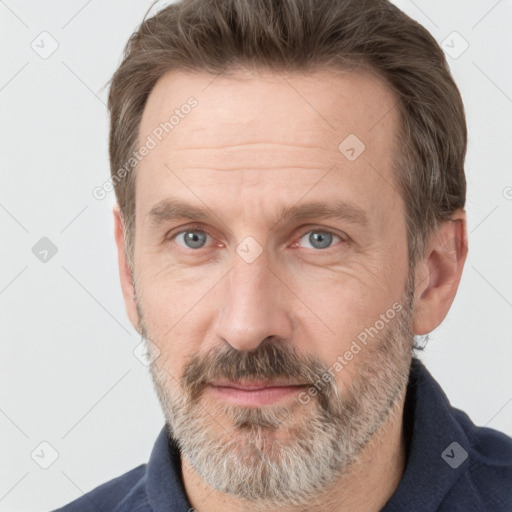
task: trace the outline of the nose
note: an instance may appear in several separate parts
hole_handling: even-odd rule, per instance
[[[228,342],[234,349],[248,351],[255,350],[265,339],[272,337],[290,339],[293,327],[289,309],[287,309],[287,298],[289,303],[290,297],[286,296],[286,288],[267,265],[266,259],[262,255],[254,262],[248,263],[241,258],[235,255],[234,264],[223,283],[219,300],[221,306],[218,314],[215,318],[214,331],[218,339]]]

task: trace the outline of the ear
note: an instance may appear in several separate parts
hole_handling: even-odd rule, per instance
[[[415,272],[415,307],[413,317],[413,335],[423,335],[429,333],[439,326],[446,316],[456,295],[468,251],[468,243],[466,213],[462,208],[455,212],[450,220],[444,221],[429,242],[423,259],[417,264]]]
[[[113,207],[114,223],[114,230],[118,256],[118,265],[119,269],[121,286],[127,313],[130,320],[135,329],[139,332],[139,318],[136,306],[135,297],[135,290],[133,284],[133,277],[132,270],[129,265],[126,257],[125,246],[124,223],[121,211],[118,204]]]

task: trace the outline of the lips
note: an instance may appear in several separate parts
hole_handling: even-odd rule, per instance
[[[298,394],[306,385],[301,383],[277,382],[275,381],[249,380],[239,381],[218,380],[210,383],[206,388],[212,393],[214,397],[239,406],[261,406],[270,405],[277,402],[296,398]]]
[[[225,380],[218,380],[210,383],[210,385],[217,387],[223,387],[237,389],[241,390],[250,391],[260,390],[268,388],[296,387],[305,386],[305,383],[297,383],[269,381],[257,381],[253,380],[241,381],[236,381],[236,382]]]

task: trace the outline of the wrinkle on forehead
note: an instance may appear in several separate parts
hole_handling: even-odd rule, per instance
[[[316,201],[323,194],[339,190],[341,194],[369,209],[383,222],[401,207],[394,181],[393,168],[395,135],[398,119],[394,95],[384,82],[366,74],[356,73],[327,73],[315,75],[287,74],[256,75],[241,79],[220,76],[213,80],[209,74],[169,72],[158,81],[147,102],[142,121],[140,135],[141,140],[192,96],[198,103],[138,165],[137,203],[142,199],[144,212],[162,198],[172,197],[176,187],[186,187],[206,203],[220,203],[231,210],[245,201],[243,218],[250,218],[248,209],[272,208],[286,187],[289,200],[316,191]],[[365,145],[365,151],[354,161],[349,161],[339,150],[340,143],[350,134],[356,135]],[[221,180],[224,171],[231,171]]]
[[[350,133],[355,133],[369,145],[380,142],[385,142],[386,136],[395,131],[397,116],[394,95],[384,82],[367,73],[336,72],[332,71],[310,75],[266,73],[243,79],[219,76],[212,81],[211,75],[203,73],[187,73],[173,71],[165,74],[156,84],[148,99],[141,123],[140,140],[148,133],[166,119],[192,95],[197,99],[198,105],[171,132],[162,142],[176,149],[219,148],[225,146],[267,141],[278,144],[322,148],[332,151],[336,149],[340,141]]]

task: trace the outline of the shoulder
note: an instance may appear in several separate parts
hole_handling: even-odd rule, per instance
[[[468,450],[466,464],[466,470],[458,481],[453,490],[452,496],[448,496],[445,505],[458,494],[465,496],[471,506],[466,510],[492,511],[512,511],[512,438],[499,431],[486,427],[476,426],[465,412],[454,408],[453,412],[468,439]],[[468,500],[472,500],[471,505]]]
[[[146,500],[144,485],[144,478],[146,471],[147,464],[141,464],[141,465],[107,482],[100,485],[77,499],[54,511],[55,512],[97,512],[97,510],[114,512],[117,508],[116,507],[122,503],[124,511],[136,508],[141,507]]]
[[[512,470],[512,438],[501,432],[487,427],[476,426],[465,412],[454,408],[453,411],[459,423],[465,432],[470,444],[473,466],[474,469],[483,468],[487,471],[491,470],[509,475]],[[509,479],[508,483],[510,487],[511,482]]]

